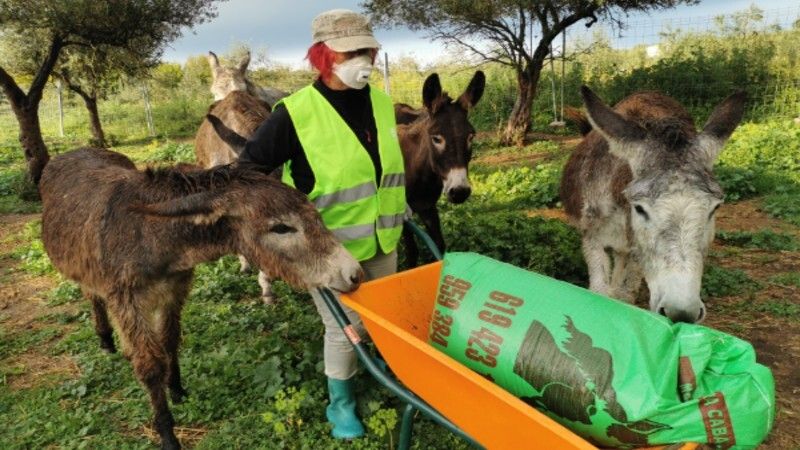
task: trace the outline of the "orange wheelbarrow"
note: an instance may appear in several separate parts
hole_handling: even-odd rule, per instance
[[[357,291],[341,295],[342,302],[360,314],[365,327],[396,379],[389,375],[369,352],[361,338],[355,331],[331,292],[322,289],[322,296],[350,340],[366,369],[384,386],[400,397],[406,404],[402,419],[398,448],[404,450],[410,447],[414,412],[418,410],[478,448],[499,449],[596,449],[594,446],[555,421],[428,344],[428,332],[439,280],[441,261],[430,264],[363,284]],[[411,222],[405,222],[418,236],[424,240],[437,259],[442,259],[429,237]],[[696,448],[697,444],[676,444],[665,448],[690,450]]]

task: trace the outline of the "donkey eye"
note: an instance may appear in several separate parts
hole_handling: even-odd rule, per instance
[[[641,205],[637,204],[635,205],[634,206],[634,210],[641,216],[646,220],[649,220],[649,215]]]
[[[435,146],[440,147],[438,146],[443,146],[445,142],[444,138],[440,135],[432,135],[431,138],[432,141]]]
[[[271,226],[268,232],[279,234],[283,234],[295,232],[298,230],[295,228],[282,223],[281,223]]]

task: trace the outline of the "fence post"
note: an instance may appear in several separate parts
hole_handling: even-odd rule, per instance
[[[384,74],[383,72],[384,80],[384,89],[387,95],[391,95],[390,90],[389,68],[388,53],[384,51]]]
[[[142,83],[141,88],[145,105],[145,109],[146,121],[151,138],[156,136],[152,115],[151,106],[149,100],[149,96],[147,88],[146,83]]]
[[[56,83],[55,83],[57,91],[58,104],[59,116],[59,134],[62,139],[64,136],[64,122],[63,124],[64,119],[62,97],[62,84],[60,79],[56,79]]]

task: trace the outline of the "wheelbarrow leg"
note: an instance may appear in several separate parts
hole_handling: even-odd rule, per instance
[[[398,450],[408,450],[410,447],[413,428],[413,421],[416,410],[412,404],[407,403],[404,409],[401,425],[398,446]]]

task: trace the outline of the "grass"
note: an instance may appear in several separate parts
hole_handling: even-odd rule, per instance
[[[800,288],[800,272],[784,272],[770,277],[769,282],[776,284],[783,286]]]

